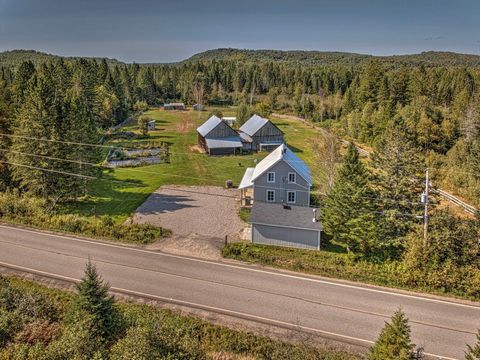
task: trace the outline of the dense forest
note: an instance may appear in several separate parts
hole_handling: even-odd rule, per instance
[[[370,57],[367,61],[354,65],[340,61],[330,65],[306,65],[299,61],[290,61],[301,56],[296,52],[273,52],[276,56],[285,55],[282,61],[236,61],[224,56],[219,60],[191,60],[177,64],[161,65],[120,64],[96,59],[70,59],[60,58],[37,65],[30,61],[3,67],[0,73],[1,189],[15,189],[35,195],[54,203],[67,199],[74,199],[83,194],[88,178],[97,176],[99,169],[81,164],[97,162],[100,151],[97,147],[76,146],[75,143],[98,144],[105,131],[145,104],[156,105],[172,100],[179,100],[189,103],[238,105],[239,118],[248,113],[257,112],[266,116],[273,111],[295,114],[330,129],[336,134],[370,146],[376,151],[367,175],[352,165],[349,170],[359,171],[358,177],[375,179],[367,184],[356,183],[347,185],[361,188],[365,197],[371,196],[387,200],[361,205],[370,212],[391,212],[391,220],[377,224],[366,234],[355,234],[361,238],[376,232],[389,246],[412,230],[411,221],[398,221],[399,215],[420,216],[420,209],[409,205],[419,203],[425,167],[431,167],[435,184],[452,189],[476,205],[480,204],[480,68],[465,65],[417,66],[414,61],[408,65],[388,59]],[[438,53],[436,61],[442,63],[460,63],[470,56]],[[272,57],[272,52],[254,52],[259,59]],[[217,50],[221,54],[226,51],[247,56],[252,52]],[[371,245],[363,244],[362,252],[372,252]],[[33,139],[40,137],[52,141],[39,143]],[[51,158],[64,158],[66,162],[50,161]],[[355,154],[344,160],[355,162]],[[365,216],[358,222],[363,224],[369,219]],[[72,179],[71,173],[84,175]],[[333,223],[332,228],[342,228]]]
[[[38,117],[32,109],[41,94],[47,102],[48,92],[56,93],[55,103],[42,104],[56,113],[42,125],[50,136],[57,132],[60,138],[95,141],[100,132],[124,119],[138,100],[154,105],[173,100],[181,100],[190,104],[198,102],[216,105],[257,105],[253,110],[267,115],[271,111],[295,114],[329,127],[339,134],[375,148],[380,143],[387,128],[394,122],[400,122],[433,171],[434,180],[439,185],[456,192],[476,205],[480,205],[480,146],[479,93],[480,69],[478,65],[479,56],[448,53],[424,53],[417,55],[385,57],[376,57],[345,53],[258,51],[222,49],[199,54],[186,61],[176,64],[128,65],[108,60],[51,58],[35,66],[30,62],[22,62],[31,52],[11,52],[4,56],[17,65],[0,68],[0,111],[2,132],[14,131],[25,136],[42,131],[32,126]],[[81,111],[86,120],[80,126],[78,116],[71,116],[71,125],[65,120],[54,122],[51,118],[64,119],[74,111]],[[11,145],[18,150],[28,150],[28,141],[23,145],[13,141]],[[52,123],[72,129],[67,134],[64,129],[51,127]],[[12,178],[21,181],[21,176],[14,173]],[[38,64],[39,52],[33,56]]]

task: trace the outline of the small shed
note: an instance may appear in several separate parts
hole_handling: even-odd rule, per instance
[[[252,242],[256,244],[260,244],[319,250],[320,248],[322,226],[318,219],[318,209],[306,207],[274,203],[268,203],[256,201],[253,206],[250,217],[250,222],[252,225]]]
[[[164,106],[164,110],[181,110],[181,111],[185,110],[185,104],[183,103],[165,103]]]
[[[196,111],[203,111],[203,105],[201,104],[197,104],[199,103],[193,105],[193,110]]]
[[[155,130],[156,128],[156,124],[155,120],[152,120],[148,122],[148,128],[149,132],[151,130]]]

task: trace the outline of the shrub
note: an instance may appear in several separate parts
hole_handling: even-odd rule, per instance
[[[370,351],[368,358],[368,360],[416,360],[422,358],[421,349],[415,350],[415,346],[411,341],[410,332],[410,327],[406,315],[401,310],[397,310],[393,315],[390,323],[386,323],[380,334],[378,339]]]
[[[21,196],[17,193],[11,192],[0,193],[0,220],[9,221],[42,228],[62,231],[70,233],[103,238],[116,241],[140,244],[149,244],[154,242],[160,238],[171,234],[171,231],[148,224],[117,224],[110,216],[104,216],[100,218],[86,217],[73,214],[62,215],[56,214],[49,214],[46,202],[37,198],[25,196]]]

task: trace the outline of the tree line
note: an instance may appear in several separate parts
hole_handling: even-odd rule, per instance
[[[0,68],[0,129],[5,132],[32,134],[35,130],[39,111],[45,118],[38,133],[48,137],[90,139],[95,142],[103,130],[121,121],[134,109],[137,102],[145,102],[149,105],[158,105],[171,100],[179,100],[189,104],[198,103],[216,105],[240,105],[242,118],[253,111],[267,115],[274,111],[295,114],[328,127],[339,134],[376,148],[392,124],[401,122],[403,127],[400,131],[406,131],[433,171],[434,179],[448,187],[458,189],[459,193],[478,205],[480,196],[480,108],[479,93],[480,69],[476,66],[436,65],[418,66],[400,61],[372,59],[355,64],[340,60],[320,65],[294,61],[248,60],[248,57],[221,57],[217,60],[208,56],[176,64],[156,64],[146,65],[113,63],[106,60],[68,59],[55,60],[36,66],[26,61],[15,68]],[[3,146],[13,146],[14,140],[2,137]],[[21,181],[22,175],[13,175],[12,180]],[[28,150],[31,143],[17,146]],[[2,183],[5,188],[5,171],[2,171]],[[64,120],[69,113],[72,118],[84,120]],[[73,129],[65,133],[64,128]]]

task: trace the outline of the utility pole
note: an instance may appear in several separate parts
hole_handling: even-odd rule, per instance
[[[422,201],[424,205],[424,240],[425,244],[427,242],[428,230],[428,216],[429,194],[429,190],[430,186],[429,181],[429,170],[427,167],[426,171],[426,175],[425,190],[422,197]]]

